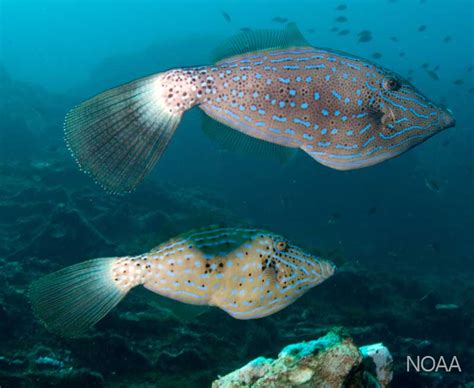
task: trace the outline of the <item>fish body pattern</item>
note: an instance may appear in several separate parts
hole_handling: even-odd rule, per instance
[[[292,244],[283,237],[269,232],[253,229],[209,228],[177,237],[142,255],[116,258],[97,259],[72,266],[47,276],[33,283],[30,290],[30,297],[34,311],[50,330],[70,337],[81,333],[99,320],[123,298],[131,288],[141,285],[157,294],[189,304],[216,306],[238,319],[251,319],[264,317],[280,311],[292,303],[310,289],[333,275],[336,268],[331,262],[312,255]]]
[[[272,32],[252,32],[239,34],[224,45],[231,48],[219,55],[225,57],[214,65],[172,70],[145,78],[101,94],[73,109],[66,120],[66,138],[80,165],[108,190],[118,192],[130,190],[137,185],[153,166],[174,132],[184,112],[197,105],[210,117],[240,133],[265,142],[289,148],[300,149],[322,164],[338,170],[348,170],[370,166],[399,155],[444,129],[455,125],[451,112],[437,106],[399,75],[364,59],[331,50],[315,48],[308,44],[293,24],[287,30]]]

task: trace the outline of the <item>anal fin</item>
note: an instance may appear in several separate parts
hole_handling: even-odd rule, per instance
[[[203,132],[221,148],[221,149],[238,153],[245,156],[257,157],[261,159],[272,160],[285,164],[291,161],[298,151],[298,149],[283,146],[263,140],[250,136],[217,121],[203,113],[202,118]]]

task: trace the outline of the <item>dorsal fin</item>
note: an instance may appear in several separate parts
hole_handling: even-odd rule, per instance
[[[225,41],[213,51],[213,61],[217,63],[230,58],[244,54],[274,49],[280,49],[288,47],[310,46],[297,27],[295,23],[288,23],[285,29],[272,29],[249,31],[243,32],[231,37]]]
[[[210,225],[212,226],[197,229],[181,234],[177,237],[171,240],[173,242],[181,240],[187,240],[187,244],[194,246],[194,249],[197,249],[210,258],[216,255],[226,255],[243,245],[247,241],[251,240],[254,235],[263,232],[255,229],[239,228],[233,228],[221,227],[217,225]],[[169,245],[171,241],[168,241],[151,250],[150,252],[157,252]]]

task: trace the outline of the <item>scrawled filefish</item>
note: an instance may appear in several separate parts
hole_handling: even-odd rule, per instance
[[[244,32],[230,39],[219,52],[221,59],[211,66],[174,69],[137,80],[98,95],[74,108],[67,116],[65,124],[66,140],[79,165],[104,187],[112,192],[126,192],[134,188],[153,167],[171,138],[184,112],[195,106],[201,108],[208,116],[245,135],[281,146],[302,150],[320,163],[338,170],[349,170],[369,166],[396,156],[427,139],[443,129],[454,126],[454,118],[450,112],[435,105],[399,75],[366,60],[342,53],[310,46],[293,23],[285,30]]]
[[[335,268],[332,263],[310,254],[287,241],[284,237],[269,232],[253,229],[221,228],[211,227],[182,235],[158,246],[147,253],[132,257],[101,258],[80,263],[46,276],[31,284],[29,295],[33,309],[39,319],[52,331],[65,336],[77,336],[96,323],[121,301],[132,288],[141,285],[158,294],[186,303],[219,307],[236,319],[250,319],[268,316],[281,310],[292,303],[310,289],[333,275]]]

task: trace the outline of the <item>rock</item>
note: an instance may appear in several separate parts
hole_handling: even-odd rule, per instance
[[[52,213],[48,222],[38,234],[24,247],[10,256],[11,259],[20,258],[28,255],[42,257],[48,257],[64,264],[69,264],[72,257],[77,260],[88,256],[92,252],[98,252],[94,255],[98,257],[101,252],[110,254],[113,247],[111,243],[96,229],[75,209],[68,209],[63,206],[58,205]]]
[[[260,357],[252,361],[243,367],[213,382],[212,388],[257,387],[305,387],[326,386],[330,387],[345,386],[385,386],[390,383],[392,376],[392,359],[388,349],[381,344],[376,344],[358,349],[350,338],[344,338],[333,332],[331,332],[317,340],[288,345],[280,352],[277,359]],[[372,360],[375,365],[376,375],[372,375],[369,369],[363,361],[364,357]]]
[[[375,372],[377,379],[384,388],[389,385],[393,378],[393,358],[388,349],[382,343],[372,344],[374,345],[363,346],[359,349],[365,359],[370,359],[374,363],[375,367]]]
[[[207,363],[206,356],[203,352],[195,349],[184,349],[176,353],[171,353],[166,351],[161,354],[158,360],[156,365],[157,369],[166,372],[173,372],[177,373],[184,370],[185,371],[201,370],[206,368]]]
[[[455,304],[438,304],[435,306],[435,310],[454,310],[459,309],[459,306]]]

